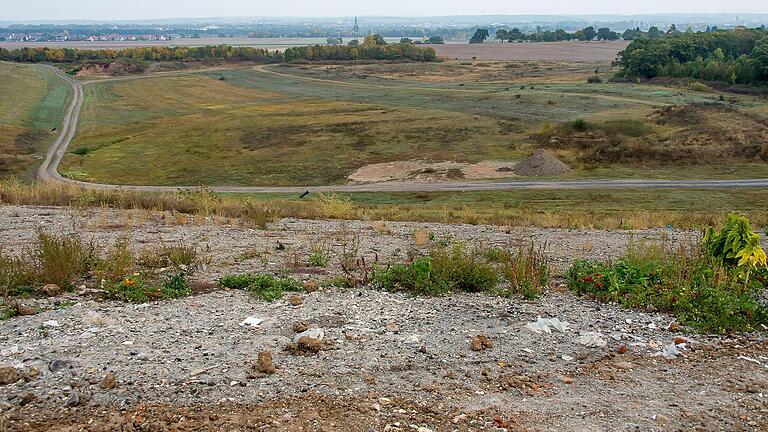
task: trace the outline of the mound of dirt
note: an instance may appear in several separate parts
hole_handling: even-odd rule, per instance
[[[429,162],[417,160],[397,161],[365,165],[348,176],[349,180],[362,183],[395,181],[424,182],[447,181],[461,179],[469,179],[473,180],[480,179],[505,178],[514,176],[513,170],[514,162],[500,161],[482,161],[472,164],[448,161],[444,162]]]
[[[545,150],[539,148],[533,155],[525,159],[516,165],[513,170],[515,174],[523,176],[554,176],[566,174],[571,170],[567,165]]]

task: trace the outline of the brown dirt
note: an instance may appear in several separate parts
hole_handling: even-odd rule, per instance
[[[450,59],[470,59],[475,58],[483,60],[521,60],[544,61],[575,61],[579,62],[602,61],[613,61],[620,50],[624,49],[629,43],[625,41],[616,41],[612,42],[564,42],[542,43],[512,43],[464,44],[431,45],[436,49],[437,56]]]
[[[515,166],[514,171],[517,174],[523,176],[556,176],[568,173],[570,169],[567,165],[545,150],[539,148],[533,155],[525,159]]]
[[[433,163],[415,160],[409,161],[396,161],[366,165],[358,169],[347,177],[352,181],[362,183],[375,182],[398,181],[415,181],[427,182],[442,181],[454,179],[484,179],[514,177],[516,175],[512,171],[516,163],[504,161],[483,161],[473,164],[454,162],[437,162]]]

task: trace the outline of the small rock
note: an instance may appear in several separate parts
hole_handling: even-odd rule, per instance
[[[325,346],[322,340],[307,336],[303,336],[298,339],[298,341],[287,345],[285,349],[287,351],[294,355],[302,355],[306,356],[315,354],[322,350]]]
[[[324,331],[320,328],[311,328],[297,334],[294,338],[294,342],[298,342],[302,337],[307,337],[319,340],[323,340],[324,336]]]
[[[473,338],[470,344],[470,349],[473,351],[481,351],[481,350],[493,348],[493,344],[492,340],[488,337],[483,335],[478,335]]]
[[[104,389],[113,389],[117,387],[117,381],[116,377],[113,372],[108,372],[101,381],[100,380],[99,386]]]
[[[23,406],[27,405],[35,401],[37,398],[35,394],[30,392],[28,392],[23,394],[20,398],[20,405]]]
[[[79,405],[80,403],[80,397],[78,393],[76,392],[72,392],[64,404],[65,407],[75,407]]]
[[[289,303],[293,306],[299,306],[303,304],[303,297],[299,295],[292,295],[289,300]]]
[[[562,382],[565,384],[573,384],[574,382],[574,378],[566,376],[562,377]]]
[[[19,305],[14,309],[16,309],[16,313],[20,316],[29,316],[34,315],[38,313],[38,309],[34,307],[25,305]]]
[[[304,321],[299,321],[293,324],[293,331],[297,333],[301,333],[307,331],[309,327],[308,323]]]
[[[50,297],[59,295],[61,293],[61,289],[58,285],[54,284],[46,284],[38,291],[45,296],[46,296]]]
[[[630,370],[634,368],[635,367],[632,363],[624,361],[618,361],[620,362],[615,362],[614,365],[616,368],[626,370]]]
[[[56,372],[67,368],[71,366],[69,363],[65,361],[56,359],[56,360],[51,361],[48,365],[49,370],[52,372]]]
[[[256,327],[260,325],[263,321],[263,320],[257,317],[253,316],[250,316],[246,318],[240,323],[240,326],[245,326]]]
[[[303,285],[304,288],[307,293],[311,293],[318,290],[318,284],[314,281],[310,279],[304,282]]]
[[[388,332],[396,333],[396,334],[400,332],[400,329],[398,325],[394,322],[390,321],[391,322],[387,322],[385,326],[385,330]]]
[[[258,359],[255,368],[256,372],[263,374],[273,374],[277,371],[273,363],[272,354],[270,351],[261,351],[258,355]]]
[[[49,321],[44,321],[43,324],[44,327],[52,327],[57,328],[55,327],[60,327],[60,324],[55,320],[47,320]]]
[[[6,385],[15,383],[23,378],[23,374],[15,368],[10,366],[0,367],[0,385]]]

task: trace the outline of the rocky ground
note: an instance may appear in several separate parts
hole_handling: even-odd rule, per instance
[[[74,293],[52,300],[36,300],[47,311],[0,322],[0,425],[0,430],[348,430],[352,431],[543,430],[768,430],[768,349],[765,334],[718,336],[685,333],[665,314],[626,310],[571,295],[555,280],[546,295],[534,301],[465,294],[439,298],[416,298],[364,289],[352,290],[327,289],[266,303],[239,291],[217,290],[182,299],[139,305],[98,301]],[[207,264],[198,274],[199,284],[212,283],[222,274],[290,268],[306,279],[322,279],[330,274],[303,266],[306,256],[324,242],[334,257],[355,244],[360,254],[379,260],[400,259],[443,238],[510,247],[532,241],[547,248],[558,273],[576,257],[605,258],[622,254],[627,238],[665,238],[681,243],[697,234],[674,231],[578,231],[427,224],[283,220],[261,231],[222,221],[191,221],[174,215],[0,206],[0,240],[5,252],[21,253],[39,228],[59,232],[74,230],[105,245],[128,234],[133,248],[182,240],[203,250]],[[316,346],[297,345],[297,332],[306,329],[323,340]],[[436,235],[424,245],[422,231]]]

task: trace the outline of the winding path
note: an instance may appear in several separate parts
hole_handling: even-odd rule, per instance
[[[231,193],[301,193],[305,191],[320,192],[426,192],[449,191],[481,191],[527,189],[610,189],[719,188],[741,188],[768,187],[768,178],[761,179],[691,180],[628,179],[564,180],[526,180],[504,181],[446,182],[427,183],[393,182],[341,185],[277,187],[237,186],[218,186],[210,187],[214,192]],[[84,101],[82,84],[62,72],[54,66],[44,65],[68,83],[73,90],[73,97],[63,119],[59,135],[47,152],[44,160],[38,169],[37,176],[40,180],[71,184],[90,189],[103,190],[128,189],[151,192],[170,192],[199,189],[200,186],[117,185],[85,182],[63,177],[58,173],[58,166],[76,132],[78,117]],[[284,75],[270,70],[269,73]],[[315,78],[301,78],[313,80]],[[264,68],[259,69],[266,72]]]

